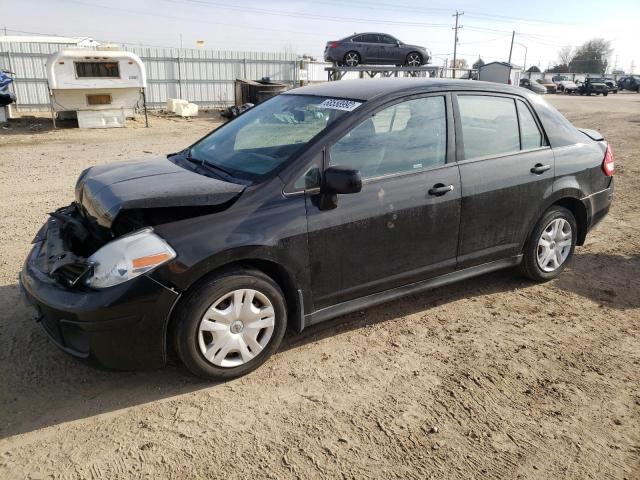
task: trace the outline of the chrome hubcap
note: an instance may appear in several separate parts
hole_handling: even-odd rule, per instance
[[[266,295],[256,290],[250,289],[239,289],[228,293],[219,298],[207,309],[200,322],[198,333],[198,342],[200,350],[206,360],[217,366],[228,368],[240,366],[256,357],[267,345],[272,337],[275,325],[275,312],[272,304]]]
[[[571,250],[572,242],[572,233],[571,226],[568,221],[562,218],[558,218],[551,221],[543,231],[538,242],[537,253],[537,259],[539,267],[546,272],[552,272],[559,268],[566,260]]]

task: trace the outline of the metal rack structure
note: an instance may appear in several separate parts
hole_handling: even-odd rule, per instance
[[[399,67],[393,66],[358,66],[354,67],[340,66],[334,64],[333,66],[324,68],[328,75],[328,81],[334,81],[343,79],[346,74],[352,72],[359,72],[359,78],[365,78],[365,76],[370,78],[379,77],[398,77],[400,72],[403,72],[405,77],[438,77],[441,69],[439,66],[428,65],[417,67],[403,66]]]

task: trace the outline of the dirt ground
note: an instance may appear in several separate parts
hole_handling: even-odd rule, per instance
[[[220,384],[202,383],[177,365],[153,372],[121,373],[95,370],[71,359],[48,340],[35,321],[34,312],[21,303],[16,278],[34,235],[51,210],[72,201],[75,178],[87,166],[179,150],[211,129],[218,120],[213,116],[189,121],[152,117],[150,130],[137,121],[125,129],[82,131],[68,128],[52,131],[46,116],[23,120],[0,133],[0,478],[418,478],[591,478],[640,479],[640,212],[640,94],[622,93],[604,97],[547,97],[577,125],[602,131],[615,148],[616,194],[611,213],[578,250],[572,265],[556,280],[543,285],[532,284],[511,271],[498,272],[349,315],[286,338],[283,348],[266,365],[244,378]]]

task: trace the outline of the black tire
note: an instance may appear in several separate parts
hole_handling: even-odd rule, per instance
[[[421,54],[417,52],[410,52],[407,56],[405,60],[405,64],[406,66],[415,67],[419,67],[423,65],[424,61],[424,60]],[[416,65],[411,65],[409,64],[410,60],[417,56],[419,63]]]
[[[361,57],[359,53],[355,51],[350,51],[345,54],[345,55],[343,59],[343,65],[349,67],[355,67],[359,65],[361,61]],[[351,64],[347,63],[347,58],[351,56],[351,55],[355,55],[355,58],[349,60],[353,63]]]
[[[576,246],[578,229],[576,220],[573,214],[566,208],[559,206],[553,206],[544,213],[536,225],[526,243],[523,250],[523,259],[520,268],[522,274],[532,280],[538,282],[545,282],[555,278],[564,270],[566,266],[571,260]],[[570,224],[572,237],[570,250],[566,258],[562,264],[554,270],[550,272],[543,270],[540,266],[538,260],[538,244],[543,232],[553,220],[560,218],[565,220]]]
[[[608,96],[608,92],[604,92],[603,95],[604,96]]]
[[[285,333],[287,322],[287,310],[283,294],[276,282],[262,272],[254,270],[236,269],[214,275],[193,287],[185,294],[185,298],[177,308],[174,325],[174,339],[177,354],[189,371],[195,375],[208,380],[222,381],[245,375],[263,364],[278,348]],[[273,331],[267,344],[254,358],[238,366],[230,367],[217,366],[207,360],[200,349],[198,338],[200,323],[204,314],[214,302],[226,294],[242,288],[248,288],[256,290],[266,296],[273,306],[275,319]]]

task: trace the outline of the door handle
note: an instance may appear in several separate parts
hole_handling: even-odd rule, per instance
[[[432,188],[428,190],[429,195],[436,196],[440,196],[444,195],[449,192],[453,191],[454,189],[453,185],[449,185],[445,186],[444,184],[440,183],[436,184],[432,187]]]
[[[541,174],[551,169],[551,165],[544,165],[539,163],[532,167],[530,171],[535,174]]]

